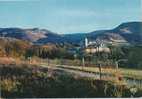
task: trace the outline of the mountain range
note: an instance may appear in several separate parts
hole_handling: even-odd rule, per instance
[[[123,23],[121,24],[117,27],[113,29],[109,30],[105,30],[95,31],[88,34],[88,36],[92,38],[93,39],[100,39],[105,41],[106,42],[118,43],[122,43],[137,44],[142,44],[142,22],[126,22],[128,23]]]
[[[17,39],[24,40],[31,42],[35,44],[39,44],[54,43],[67,43],[78,44],[82,42],[83,42],[86,37],[94,40],[99,39],[105,41],[103,42],[120,43],[137,44],[142,44],[142,22],[126,22],[128,23],[123,23],[113,29],[107,30],[101,30],[95,31],[88,33],[79,33],[67,34],[63,34],[55,33],[46,29],[33,28],[31,29],[13,28],[0,28],[0,35],[1,37],[5,37]]]

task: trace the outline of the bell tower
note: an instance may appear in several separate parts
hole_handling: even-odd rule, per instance
[[[88,45],[88,40],[89,39],[85,38],[85,47],[89,46]]]

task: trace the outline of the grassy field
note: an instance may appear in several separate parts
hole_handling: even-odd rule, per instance
[[[102,68],[102,73],[105,73],[115,75],[118,73],[120,75],[124,77],[132,78],[133,80],[133,78],[136,79],[140,79],[141,81],[142,77],[142,70],[129,69],[121,68],[117,69],[119,70],[108,68]],[[73,66],[59,65],[59,67],[69,68],[72,69],[84,71],[89,72],[93,72],[98,73],[99,72],[99,68],[95,67],[85,67],[77,66]]]
[[[1,89],[1,97],[4,98],[40,98],[44,97],[45,98],[50,97],[54,97],[58,98],[65,97],[71,98],[80,97],[84,98],[87,97],[131,97],[132,94],[130,90],[132,88],[129,88],[125,85],[116,85],[116,84],[109,81],[97,80],[96,80],[89,78],[85,78],[77,77],[74,75],[63,71],[53,70],[51,71],[53,72],[48,72],[48,69],[40,66],[35,65],[23,64],[20,64],[16,65],[0,65],[1,75],[0,74],[1,82],[0,81]],[[132,96],[136,97],[141,97],[142,93],[141,89],[137,88],[137,92]]]

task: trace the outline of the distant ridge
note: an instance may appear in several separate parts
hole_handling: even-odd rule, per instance
[[[41,29],[35,28],[29,29],[13,28],[0,28],[0,36],[3,37],[7,37],[14,38],[18,39],[25,40],[35,43],[41,43],[52,42],[56,42],[57,38],[58,39],[62,37],[58,34],[45,29]]]
[[[116,43],[119,42],[123,42],[131,44],[142,44],[142,22],[126,22],[121,24],[115,28],[110,30],[99,30],[88,33],[83,33],[65,34],[61,35],[57,33],[55,33],[45,29],[33,28],[29,29],[15,28],[0,28],[0,36],[3,37],[16,38],[14,39],[26,40],[35,44],[39,44],[54,43],[64,43],[79,44],[83,42],[86,37],[93,39],[93,40],[98,39],[102,40],[106,42]]]
[[[126,22],[128,23],[123,23],[121,24],[117,27],[111,30],[104,30],[98,31],[94,31],[90,33],[88,33],[88,37],[92,38],[93,39],[99,39],[103,40],[107,42],[113,42],[111,43],[115,42],[114,43],[118,41],[120,41],[132,44],[142,44],[142,22]]]

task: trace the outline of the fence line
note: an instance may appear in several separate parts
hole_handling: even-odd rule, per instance
[[[97,67],[98,65],[98,63],[97,63],[93,61],[86,61],[86,60],[83,62],[82,61],[77,59],[73,60],[65,59],[42,59],[36,58],[38,59],[33,59],[29,60],[29,62],[34,63],[34,62],[41,63],[46,63],[48,65],[52,64],[61,65],[76,66],[83,66],[84,63],[85,68],[86,67]],[[115,68],[115,63],[111,61],[104,61],[100,63],[99,64],[101,64],[102,67],[107,68]]]

